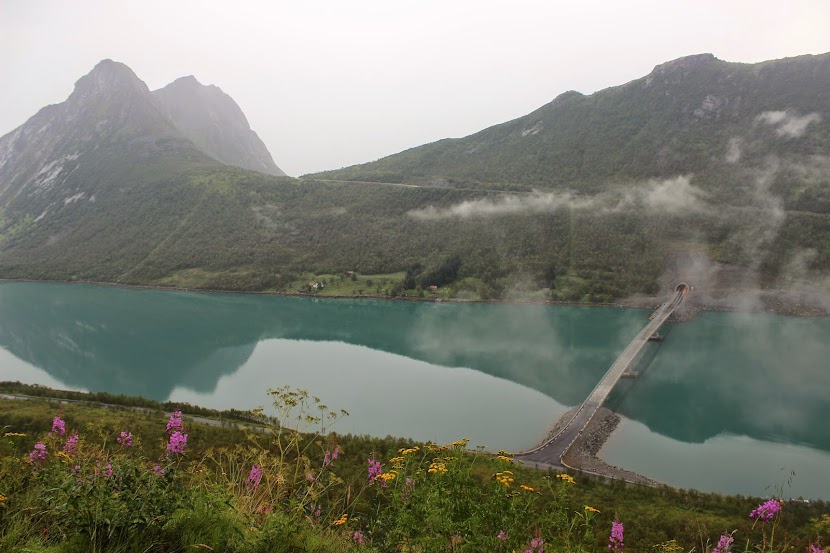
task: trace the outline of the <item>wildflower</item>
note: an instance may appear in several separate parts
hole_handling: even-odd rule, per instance
[[[586,512],[595,513],[600,513],[600,511],[590,506],[586,505],[583,506],[583,507]]]
[[[72,460],[65,452],[61,451],[60,450],[57,454],[58,457],[63,459],[68,462],[71,462]]]
[[[720,538],[716,547],[712,551],[712,553],[731,553],[731,546],[734,540],[731,534],[723,534]]]
[[[428,473],[435,474],[444,474],[448,472],[448,470],[445,463],[441,462],[437,459],[434,459],[430,465],[428,469]]]
[[[369,482],[373,482],[383,473],[382,464],[377,460],[371,457],[368,461],[368,476]]]
[[[107,463],[103,475],[104,479],[108,479],[113,475],[113,471],[111,463]]]
[[[515,482],[511,471],[501,471],[503,472],[496,473],[495,477],[498,482],[504,486],[509,489],[511,484],[511,483]]]
[[[157,464],[153,466],[153,471],[155,476],[160,478],[164,476],[165,474],[165,470],[159,465]]]
[[[380,474],[380,475],[376,478],[381,479],[385,482],[387,482],[395,480],[397,476],[397,472],[395,471],[391,471],[389,472]]]
[[[132,435],[128,432],[122,431],[116,441],[124,447],[132,447]]]
[[[826,551],[827,550],[820,548],[818,545],[812,544],[808,547],[807,553],[825,553]]]
[[[332,451],[326,451],[324,455],[323,467],[331,465],[333,461],[337,459],[339,455],[339,445]]]
[[[780,512],[781,508],[781,503],[777,500],[771,499],[760,505],[749,514],[750,518],[764,522],[769,522],[774,516]]]
[[[179,410],[175,410],[170,416],[166,428],[166,432],[175,431],[181,431],[182,427],[182,412]]]
[[[348,519],[348,515],[344,513],[345,514],[342,514],[340,518],[334,521],[332,524],[336,526],[340,526],[346,523]]]
[[[29,455],[30,463],[34,463],[39,460],[44,460],[47,454],[47,450],[46,445],[41,442],[35,444],[33,451]]]
[[[406,477],[404,487],[402,491],[401,498],[403,502],[407,502],[411,494],[414,490],[415,484],[415,480],[410,477]]]
[[[314,482],[315,478],[313,474],[312,473],[308,473],[307,472],[306,477],[307,482],[311,483]]]
[[[66,433],[65,426],[65,421],[56,415],[53,419],[52,428],[51,432],[62,436]]]
[[[187,439],[187,435],[177,430],[178,431],[174,431],[170,437],[169,442],[167,448],[168,455],[172,453],[175,454],[182,454],[186,445]]]
[[[465,447],[469,443],[469,439],[465,438],[463,438],[463,439],[450,443],[448,447]]]
[[[78,433],[76,432],[67,438],[63,451],[68,455],[74,454],[77,448],[77,443],[79,439]]]
[[[571,476],[567,474],[563,473],[556,474],[556,478],[570,484],[574,484],[575,482],[574,478]]]
[[[72,470],[73,473],[76,473],[80,471],[81,470],[81,466],[79,465],[75,465]]]
[[[1,503],[7,500],[7,497],[1,494],[0,495],[0,503]]]
[[[404,457],[400,456],[399,457],[395,457],[389,460],[390,463],[395,464],[399,464],[403,462],[404,461]]]
[[[523,552],[525,553],[544,553],[544,542],[539,531],[537,531],[534,536],[530,543],[530,547]]]
[[[254,490],[258,488],[262,477],[262,468],[256,465],[253,465],[250,472],[247,482]]]
[[[505,531],[503,530],[501,530],[496,537],[502,542],[507,541],[507,535]]]
[[[405,456],[420,451],[420,447],[415,447],[413,448],[403,448],[399,450],[399,453]]]
[[[618,522],[612,522],[612,527],[608,548],[613,552],[623,551],[624,545],[624,540],[623,536],[624,532],[624,527],[622,523]]]
[[[507,456],[502,455],[498,455],[497,458],[500,460],[508,462],[512,462],[513,460],[513,459]]]
[[[533,492],[535,491],[534,488],[527,486],[522,484],[521,486],[520,484],[520,488],[528,492]]]
[[[355,541],[361,544],[362,544],[366,543],[367,539],[363,533],[359,531],[355,531],[352,538],[354,542]]]

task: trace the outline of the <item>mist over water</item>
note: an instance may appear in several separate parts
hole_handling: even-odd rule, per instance
[[[646,322],[648,310],[564,306],[413,303],[142,291],[104,287],[22,283],[0,284],[0,379],[191,402],[219,408],[250,408],[267,403],[266,388],[289,385],[306,388],[332,407],[352,412],[335,430],[342,432],[403,435],[423,440],[449,441],[463,436],[491,448],[520,449],[533,445],[565,409],[582,401],[618,355]],[[609,461],[671,483],[708,489],[706,452],[717,443],[718,459],[729,459],[735,471],[743,452],[765,449],[773,459],[786,458],[808,483],[812,468],[830,453],[830,435],[823,422],[830,419],[830,370],[830,320],[750,314],[705,313],[692,322],[669,325],[665,342],[650,345],[640,366],[641,378],[623,381],[608,403],[626,418],[602,453]],[[762,494],[772,478],[765,469],[718,491]],[[688,455],[689,469],[675,462],[676,474],[652,466],[657,455]]]

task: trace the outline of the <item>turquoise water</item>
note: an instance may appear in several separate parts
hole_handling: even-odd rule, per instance
[[[423,440],[450,441],[463,436],[492,449],[520,449],[535,444],[560,414],[583,399],[646,320],[648,311],[564,306],[470,305],[184,293],[39,283],[0,284],[0,379],[197,403],[213,407],[249,408],[267,404],[266,388],[287,385],[306,388],[333,408],[346,408],[351,414],[334,428],[341,432],[407,436]],[[785,469],[797,471],[787,494],[830,499],[830,479],[824,478],[830,457],[830,433],[824,423],[830,417],[829,320],[709,313],[692,322],[669,326],[665,343],[650,345],[640,365],[641,378],[623,382],[608,403],[625,418],[600,455],[611,462],[671,484],[700,489],[765,495],[768,484],[777,485]]]

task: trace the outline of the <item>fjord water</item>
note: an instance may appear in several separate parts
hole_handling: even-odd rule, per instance
[[[167,292],[82,285],[8,283],[0,285],[0,378],[59,387],[137,395],[162,400],[184,401],[220,408],[250,408],[268,403],[266,388],[287,385],[308,389],[331,407],[352,413],[334,428],[337,432],[405,436],[423,440],[449,441],[464,436],[491,449],[517,450],[535,444],[559,415],[582,400],[646,320],[649,311],[562,306],[440,304]],[[707,312],[692,322],[670,325],[664,343],[651,345],[639,364],[640,378],[623,382],[608,402],[624,419],[600,454],[605,460],[670,484],[728,493],[771,494],[765,487],[782,485],[795,470],[793,481],[783,486],[785,495],[830,499],[830,435],[825,422],[830,419],[829,320]]]

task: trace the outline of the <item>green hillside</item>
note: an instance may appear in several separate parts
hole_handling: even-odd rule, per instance
[[[752,65],[725,63],[705,54],[662,64],[644,78],[587,96],[569,92],[531,114],[462,139],[440,141],[371,163],[300,179],[273,176],[223,165],[204,154],[166,119],[147,87],[126,66],[106,61],[81,80],[67,102],[44,109],[23,126],[0,139],[0,278],[58,279],[294,293],[311,281],[326,281],[322,294],[422,295],[435,284],[438,297],[476,299],[513,298],[603,302],[637,293],[657,293],[679,278],[697,279],[699,287],[782,287],[826,282],[830,253],[830,55],[807,56]],[[353,286],[341,281],[348,271],[357,272]]]

